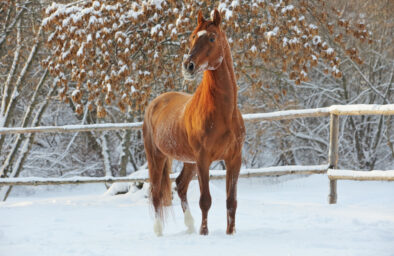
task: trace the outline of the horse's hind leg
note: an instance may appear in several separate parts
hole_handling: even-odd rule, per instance
[[[239,175],[241,164],[242,159],[240,154],[226,161],[225,160],[227,172],[226,177],[226,188],[227,198],[226,202],[227,212],[227,229],[226,233],[231,234],[235,233],[235,215],[237,207],[237,183]]]
[[[191,180],[196,173],[197,168],[196,164],[186,163],[185,162],[182,170],[180,174],[177,178],[176,180],[177,190],[179,196],[181,200],[181,203],[182,209],[184,213],[184,222],[188,229],[188,233],[193,233],[195,231],[194,226],[194,220],[191,214],[188,203],[187,196],[187,192],[189,184]]]

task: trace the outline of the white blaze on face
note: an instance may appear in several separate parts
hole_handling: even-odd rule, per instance
[[[199,31],[197,34],[198,37],[200,37],[208,32],[205,30],[201,30],[203,31]]]

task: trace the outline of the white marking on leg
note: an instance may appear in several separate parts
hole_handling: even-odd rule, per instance
[[[189,233],[193,233],[195,232],[194,221],[194,220],[189,209],[190,208],[187,208],[184,214],[184,222],[187,228],[188,228],[187,232]]]
[[[163,234],[163,226],[162,222],[159,218],[155,218],[154,229],[155,234],[158,236],[162,236]]]

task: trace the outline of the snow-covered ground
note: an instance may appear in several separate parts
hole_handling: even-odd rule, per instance
[[[105,188],[103,184],[95,184],[75,186],[37,187],[20,188],[5,202],[0,203],[0,256],[25,255],[169,255],[303,255],[377,255],[381,256],[394,255],[394,182],[372,182],[338,181],[338,205],[327,205],[328,179],[324,174],[306,177],[258,178],[240,179],[238,190],[237,233],[233,236],[225,236],[226,220],[224,181],[211,181],[211,190],[213,202],[209,215],[209,235],[186,234],[179,199],[175,197],[173,206],[169,211],[163,237],[156,237],[153,232],[152,210],[149,205],[145,190],[129,194],[114,196],[105,195]],[[191,210],[198,230],[201,216],[198,204],[199,191],[197,181],[192,181],[189,193]]]

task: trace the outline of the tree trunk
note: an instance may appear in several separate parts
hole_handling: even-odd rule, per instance
[[[25,134],[18,134],[14,142],[11,150],[8,154],[7,157],[0,170],[0,177],[6,177],[7,175],[7,171],[13,162],[14,159],[17,154],[20,145],[25,138]],[[45,70],[43,75],[42,76],[35,89],[32,97],[31,102],[27,109],[23,120],[21,125],[22,127],[26,127],[31,117],[33,110],[38,103],[38,92],[44,83],[46,79],[48,74],[48,70]]]
[[[128,153],[130,146],[131,132],[133,131],[129,130],[125,130],[124,135],[122,139],[122,151],[120,159],[119,171],[119,175],[122,176],[126,176],[126,170],[129,157],[129,153]]]
[[[104,131],[100,137],[101,145],[101,151],[103,159],[103,164],[104,168],[105,176],[110,177],[112,176],[111,168],[111,164],[109,151],[108,146],[108,139],[106,131],[105,133]]]
[[[35,135],[34,133],[30,133],[26,138],[24,142],[24,144],[22,148],[21,154],[15,164],[14,164],[12,172],[9,177],[13,178],[18,177],[23,167],[25,161],[33,144],[34,139]],[[36,126],[40,123],[42,116],[46,109],[50,101],[50,99],[54,94],[56,92],[56,88],[57,87],[53,86],[48,93],[45,101],[41,106],[37,112],[35,117],[31,124],[32,126]],[[4,186],[0,192],[0,200],[1,200],[5,201],[9,195],[12,189],[12,186]]]
[[[4,127],[8,127],[11,121],[12,114],[16,106],[17,101],[19,97],[18,92],[20,88],[24,81],[26,73],[30,70],[33,60],[41,44],[40,35],[41,37],[42,31],[42,25],[41,25],[36,35],[35,42],[25,63],[14,86],[13,87],[12,94],[8,103],[2,111],[4,111],[3,117],[2,118],[4,123],[3,124]],[[4,142],[5,136],[0,136],[0,152],[1,152]]]

